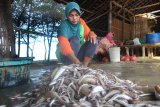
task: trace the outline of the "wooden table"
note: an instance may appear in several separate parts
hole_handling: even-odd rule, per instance
[[[156,53],[156,48],[160,48],[160,44],[144,44],[140,45],[126,45],[122,46],[125,47],[126,53],[128,55],[133,55],[134,51],[133,53],[134,49],[141,48],[142,53],[142,57],[146,57],[146,48],[147,50],[148,56],[149,58],[153,58],[155,53]],[[131,49],[131,54],[130,52]]]

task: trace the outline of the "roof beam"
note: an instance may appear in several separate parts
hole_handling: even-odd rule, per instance
[[[102,14],[86,22],[89,23],[105,15],[109,12],[107,11]]]
[[[132,11],[145,8],[154,6],[159,5],[160,5],[160,2],[154,4],[143,6],[131,9],[130,10]]]
[[[102,32],[107,33],[107,31],[105,30],[95,28],[91,28],[92,30]]]
[[[88,0],[83,0],[83,2],[79,5],[82,5]]]
[[[129,22],[133,22],[131,20],[117,13],[113,12],[114,15],[122,18],[123,19],[124,19]]]
[[[130,0],[126,0],[124,4],[123,5],[125,8]],[[122,9],[122,8],[118,11],[119,14],[120,12]]]
[[[121,8],[123,8],[123,6],[114,1],[112,1],[113,4]],[[131,11],[126,8],[124,8],[124,10],[134,16],[134,15]]]
[[[160,12],[160,10],[156,10],[158,11],[146,12],[148,13],[138,14],[134,16],[139,16],[145,14],[151,13],[151,14]]]
[[[97,8],[96,6],[97,10],[98,11],[96,11],[88,17],[85,19],[88,20],[94,16],[98,13],[100,13],[101,9],[102,10],[104,3],[100,4]]]
[[[80,8],[81,10],[89,13],[94,13],[92,11],[82,8]],[[66,4],[69,3],[64,0],[58,0],[58,2],[63,2],[61,3]]]

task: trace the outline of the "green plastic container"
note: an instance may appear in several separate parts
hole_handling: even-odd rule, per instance
[[[33,58],[19,58],[11,59],[5,58],[1,58],[0,61],[0,89],[3,88],[19,85],[23,84],[27,82],[28,82],[30,73],[30,67],[29,67],[32,62],[33,62]]]

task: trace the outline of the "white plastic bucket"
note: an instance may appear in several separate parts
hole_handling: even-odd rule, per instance
[[[110,62],[120,62],[120,47],[111,47],[110,49],[109,47],[109,52]]]

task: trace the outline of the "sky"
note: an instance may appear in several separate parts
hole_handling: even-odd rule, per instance
[[[30,44],[29,57],[34,57],[35,57],[34,60],[35,61],[39,60],[43,60],[45,59],[44,55],[45,55],[44,38],[43,36],[39,36],[35,39],[30,39]],[[57,42],[58,44],[58,39],[54,37],[53,38],[51,48],[50,60],[51,59],[57,59],[55,54],[56,48]],[[21,44],[20,51],[20,57],[25,57],[27,56],[26,52],[27,50],[26,46],[27,48],[26,44]],[[16,44],[16,53],[18,53],[18,44]],[[48,45],[46,42],[46,47],[48,50]],[[33,51],[33,56],[32,55],[32,49]],[[35,41],[35,45],[34,43]],[[46,58],[48,58],[47,56]],[[46,41],[47,43],[47,40]]]

